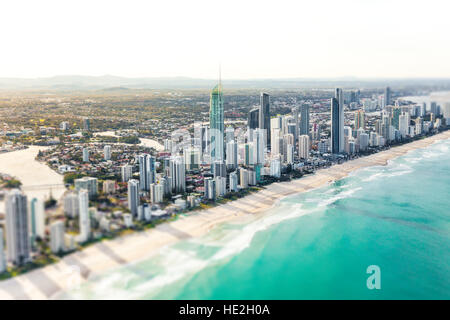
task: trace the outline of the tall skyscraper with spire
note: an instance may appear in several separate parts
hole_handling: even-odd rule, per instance
[[[220,76],[219,78],[219,83],[212,90],[210,96],[210,114],[209,112],[210,120],[210,141],[211,161],[213,162],[217,160],[224,160],[224,114],[223,99],[222,86]]]

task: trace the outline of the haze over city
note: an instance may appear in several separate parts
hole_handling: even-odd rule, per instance
[[[219,62],[222,64],[222,78],[229,79],[272,78],[328,78],[353,76],[365,78],[450,77],[450,66],[447,62],[450,53],[448,7],[446,1],[430,0],[424,5],[423,1],[357,1],[353,0],[335,1],[328,0],[310,1],[168,1],[63,1],[49,0],[39,1],[8,1],[1,2],[0,9],[4,14],[0,22],[4,47],[0,54],[0,77],[23,77],[28,78],[75,74],[97,76],[107,74],[130,77],[168,77],[181,76],[198,78],[217,79]]]

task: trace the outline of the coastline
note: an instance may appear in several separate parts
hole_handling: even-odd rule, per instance
[[[225,222],[230,222],[253,217],[257,214],[261,214],[272,207],[281,198],[294,194],[311,190],[342,178],[359,169],[372,166],[384,165],[390,160],[407,153],[408,151],[425,147],[437,141],[450,138],[450,131],[445,132],[368,156],[349,161],[342,164],[319,170],[314,174],[288,182],[273,183],[262,190],[235,201],[229,202],[204,211],[196,211],[189,215],[180,217],[175,221],[164,223],[150,230],[95,244],[81,251],[68,255],[55,264],[0,282],[0,299],[48,299],[65,290],[69,289],[74,282],[87,280],[90,275],[104,272],[118,266],[134,262],[150,256],[165,247],[183,239],[202,236],[216,226]],[[81,271],[78,275],[74,270]]]
[[[51,147],[41,146],[28,146],[28,148],[16,151],[0,154],[0,172],[17,178],[22,184],[21,188],[30,199],[34,197],[44,200],[51,193],[54,198],[60,199],[66,191],[63,180],[63,175],[59,174],[53,170],[44,163],[34,160],[40,150],[45,150]],[[0,201],[0,212],[4,211],[4,206],[3,201]]]

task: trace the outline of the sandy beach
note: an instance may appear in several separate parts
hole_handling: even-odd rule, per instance
[[[40,150],[45,150],[49,147],[35,146],[30,146],[29,148],[21,150],[10,152],[0,154],[0,172],[6,174],[13,176],[22,182],[22,188],[29,198],[30,199],[34,197],[43,200],[47,198],[51,193],[54,198],[58,199],[63,195],[66,190],[63,183],[63,176],[50,169],[46,164],[35,160],[35,158]],[[0,212],[3,212],[4,206],[3,202],[0,202]]]
[[[206,210],[179,217],[176,221],[162,224],[145,232],[134,233],[120,238],[95,244],[83,250],[67,256],[57,263],[11,279],[0,281],[0,299],[48,299],[63,291],[68,290],[93,275],[107,271],[115,267],[147,258],[165,247],[183,239],[205,235],[210,230],[219,224],[226,222],[236,222],[261,215],[275,204],[280,199],[289,195],[310,190],[343,178],[356,170],[370,166],[385,165],[388,161],[404,154],[411,150],[425,147],[437,141],[450,138],[450,130],[440,134],[381,152],[318,171],[314,174],[295,181],[270,184],[264,189],[240,199]]]

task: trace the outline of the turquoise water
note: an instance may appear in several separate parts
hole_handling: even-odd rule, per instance
[[[373,167],[357,171],[350,176],[331,185],[305,193],[284,198],[262,218],[242,225],[225,224],[215,229],[203,238],[184,241],[163,250],[156,257],[114,270],[99,277],[95,277],[78,289],[69,293],[65,298],[178,299],[450,299],[450,139],[436,143],[425,149],[415,150],[390,162],[387,166]],[[370,264],[379,266],[381,273],[381,290],[369,290],[365,284],[369,275],[365,271]]]

